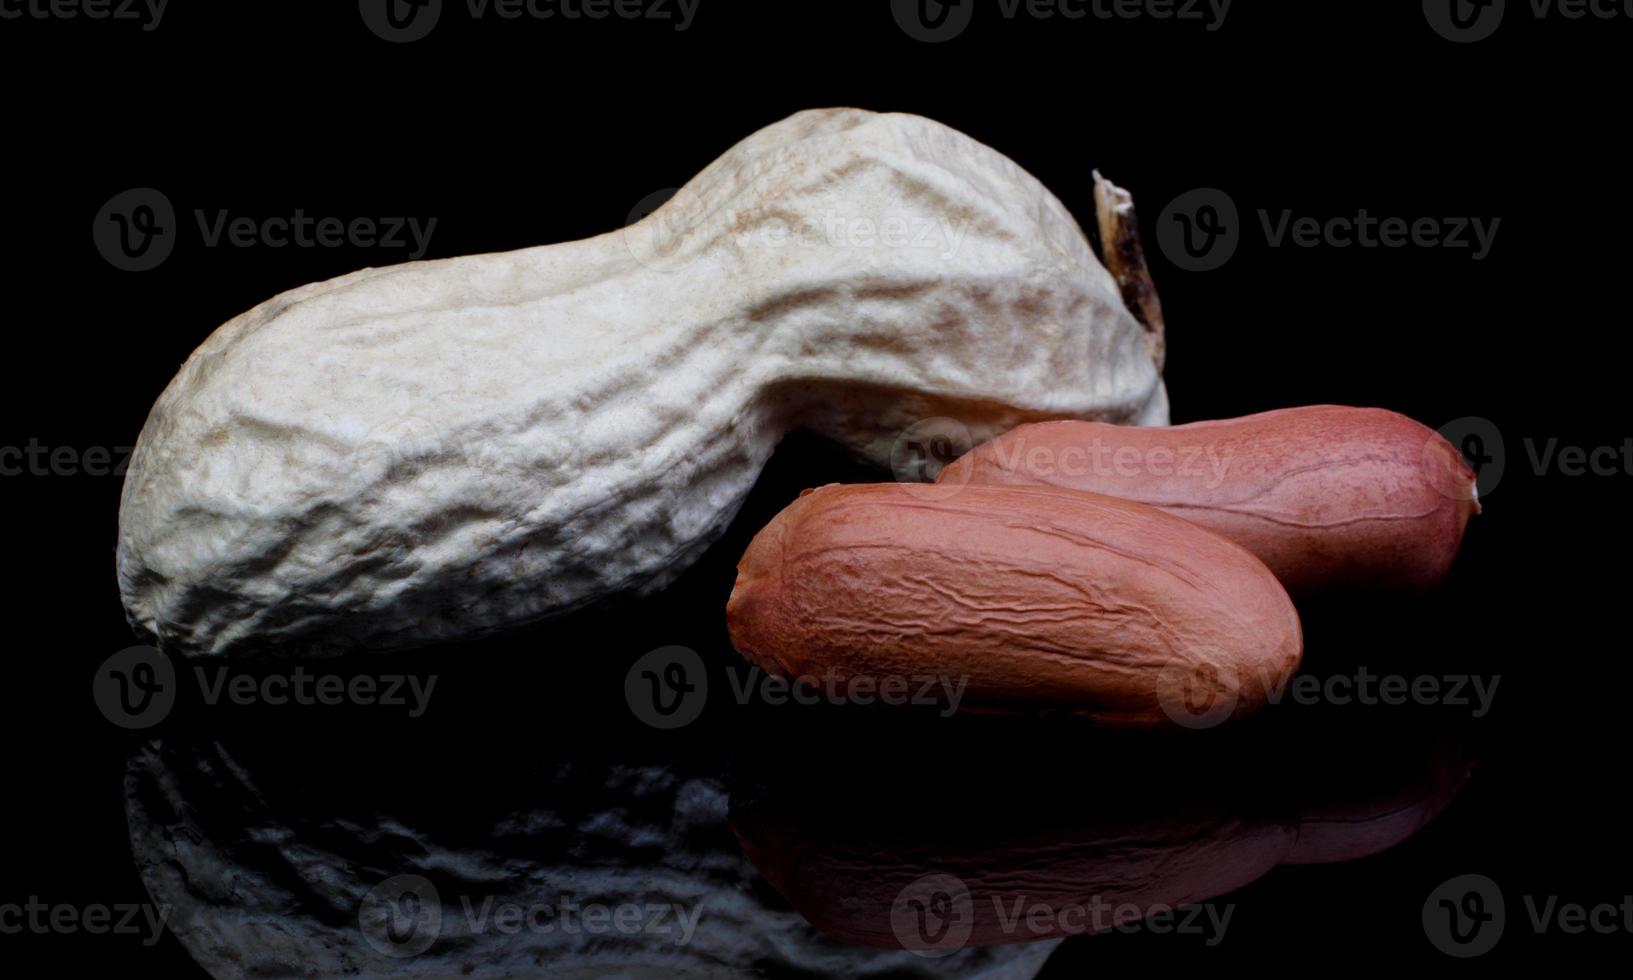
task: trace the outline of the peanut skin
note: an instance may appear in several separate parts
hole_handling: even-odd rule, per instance
[[[777,676],[906,681],[932,675],[953,678],[963,691],[960,709],[982,711],[1063,709],[1109,727],[1200,727],[1255,710],[1296,671],[1302,652],[1301,627],[1291,601],[1268,569],[1245,550],[1195,525],[1138,503],[1045,487],[969,486],[950,494],[940,486],[885,484],[829,486],[803,494],[757,535],[742,559],[726,615],[733,643],[746,658]]]
[[[1458,452],[1436,432],[1400,414],[1380,409],[1313,406],[1164,428],[1139,428],[1083,422],[1048,422],[1022,426],[973,450],[942,471],[937,482],[950,488],[965,484],[1036,484],[1111,495],[1155,506],[1236,541],[1261,559],[1295,596],[1343,589],[1420,592],[1440,582],[1451,568],[1469,518],[1480,511],[1473,474]]]

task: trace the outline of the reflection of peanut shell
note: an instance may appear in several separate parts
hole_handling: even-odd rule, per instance
[[[780,676],[906,678],[935,672],[966,684],[960,706],[975,710],[1063,708],[1108,725],[1172,727],[1172,676],[1229,686],[1216,697],[1241,713],[1254,710],[1297,669],[1301,651],[1300,623],[1287,595],[1262,563],[1237,546],[1194,525],[1140,504],[1051,488],[971,486],[947,496],[926,496],[913,487],[891,484],[831,486],[803,494],[756,536],[743,558],[726,614],[734,643],[749,660]]]
[[[973,980],[1025,980],[1035,975],[1052,947],[966,951],[933,962],[908,953],[842,947],[825,937],[762,888],[726,826],[726,792],[716,770],[661,762],[550,761],[529,732],[454,730],[433,726],[384,725],[376,737],[352,742],[315,733],[285,733],[272,742],[260,737],[169,736],[137,746],[126,770],[126,802],[133,857],[154,903],[170,912],[165,927],[212,977],[466,979],[556,977],[731,978],[760,976],[967,977]],[[674,905],[695,915],[696,930],[683,942],[673,915],[657,921],[659,928],[501,932],[494,920],[476,929],[465,903],[546,907],[563,897],[615,907]],[[406,881],[416,901],[403,903]]]
[[[940,481],[958,484],[1039,484],[1112,495],[1153,505],[1232,539],[1262,559],[1295,595],[1346,586],[1418,592],[1439,582],[1451,567],[1470,516],[1479,512],[1473,474],[1457,451],[1437,433],[1404,416],[1384,410],[1329,406],[1312,406],[1158,429],[1073,421],[1027,424],[983,445],[941,472]]]

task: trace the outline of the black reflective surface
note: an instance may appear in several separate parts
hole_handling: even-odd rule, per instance
[[[1624,18],[1572,17],[1513,2],[1491,39],[1455,45],[1430,28],[1421,5],[1237,4],[1218,31],[1154,19],[1038,18],[976,1],[970,29],[944,44],[916,42],[878,5],[705,3],[688,31],[608,20],[472,20],[457,3],[427,40],[395,45],[369,32],[353,3],[171,4],[157,30],[89,17],[0,18],[10,194],[0,230],[8,383],[0,387],[0,468],[6,518],[6,806],[0,809],[0,969],[9,975],[167,976],[604,975],[619,969],[762,975],[1080,976],[1213,969],[1268,975],[1510,967],[1567,971],[1620,954],[1633,930],[1619,910],[1633,890],[1626,804],[1628,465],[1581,472],[1569,460],[1628,440],[1625,333]],[[785,443],[727,536],[670,591],[634,606],[592,612],[502,640],[329,670],[437,678],[420,715],[392,706],[207,705],[186,666],[173,713],[152,730],[111,725],[90,692],[98,666],[131,642],[112,574],[120,476],[83,467],[132,443],[157,393],[210,329],[281,290],[409,257],[391,248],[207,247],[198,217],[435,216],[430,258],[576,239],[616,228],[651,193],[680,185],[739,138],[796,110],[827,104],[923,112],[1002,150],[1090,224],[1094,167],[1134,192],[1169,328],[1167,376],[1177,422],[1321,402],[1388,406],[1434,426],[1478,416],[1499,434],[1479,452],[1505,467],[1449,581],[1417,603],[1338,599],[1302,606],[1313,697],[1294,693],[1242,728],[1136,740],[1046,723],[767,703],[729,648],[720,613],[747,538],[802,488],[876,477],[806,436]],[[1263,221],[1354,216],[1502,218],[1489,256],[1419,248],[1271,246]],[[144,186],[163,190],[190,231],[161,268],[130,273],[99,256],[90,226],[112,197]],[[1166,204],[1210,186],[1231,195],[1245,224],[1238,253],[1221,269],[1186,272],[1151,244]],[[636,717],[625,694],[631,665],[671,644],[694,649],[708,673],[708,703],[690,725],[662,731]],[[1088,934],[1097,894],[1110,909],[1199,903],[1200,918]],[[954,920],[971,923],[964,951],[942,958],[886,948],[902,925],[938,951]],[[1434,695],[1396,707],[1356,692],[1385,678],[1433,682]],[[701,909],[691,941],[675,944],[647,905]],[[29,447],[66,452],[79,469],[29,469]],[[94,928],[93,911],[129,909],[135,929]],[[1472,958],[1453,934],[1473,930],[1498,941]],[[554,930],[500,927],[512,905]]]

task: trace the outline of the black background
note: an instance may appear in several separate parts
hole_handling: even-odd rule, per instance
[[[1110,966],[1217,965],[1280,972],[1407,963],[1474,969],[1506,959],[1568,964],[1625,944],[1628,936],[1531,935],[1517,896],[1616,904],[1633,891],[1626,828],[1624,504],[1633,474],[1573,475],[1533,466],[1526,445],[1619,446],[1628,435],[1623,303],[1628,205],[1624,160],[1625,60],[1633,19],[1536,19],[1519,4],[1491,40],[1457,46],[1431,32],[1418,4],[1237,4],[1220,30],[1174,21],[1001,19],[992,0],[955,41],[924,45],[897,28],[886,3],[702,3],[691,30],[626,21],[472,22],[457,3],[427,40],[394,46],[368,32],[353,3],[176,3],[158,28],[80,20],[0,20],[9,196],[0,235],[10,372],[0,397],[5,446],[128,447],[153,400],[189,352],[219,323],[285,288],[407,258],[388,249],[204,248],[192,229],[158,270],[122,273],[97,254],[89,230],[102,204],[128,187],[160,188],[190,224],[192,212],[437,217],[430,258],[577,239],[618,227],[651,192],[680,185],[740,138],[801,108],[840,105],[926,114],[1010,155],[1092,226],[1091,168],[1134,192],[1169,326],[1168,380],[1175,423],[1321,401],[1386,406],[1436,426],[1470,415],[1491,420],[1503,434],[1507,471],[1472,528],[1452,580],[1418,604],[1336,601],[1306,610],[1308,670],[1501,675],[1491,715],[1441,705],[1412,713],[1458,729],[1479,745],[1479,768],[1450,809],[1418,836],[1381,856],[1338,866],[1280,869],[1235,895],[1237,923],[1219,948],[1143,935],[1074,938],[1053,956],[1048,976]],[[16,475],[0,478],[8,520],[8,664],[1,725],[10,747],[0,902],[107,903],[145,901],[125,833],[120,774],[134,738],[107,724],[88,694],[94,667],[131,641],[113,584],[117,477]],[[622,705],[622,675],[635,656],[666,643],[693,645],[717,666],[731,656],[719,615],[743,544],[803,485],[872,478],[812,439],[787,442],[726,539],[673,590],[630,611],[574,617],[508,641],[422,655],[443,676],[434,708],[481,752],[483,725],[498,716],[526,719],[541,754],[730,756],[745,743],[779,745],[845,800],[846,713],[726,709],[673,737],[641,728]],[[1167,201],[1197,186],[1227,190],[1251,223],[1259,208],[1311,216],[1500,217],[1493,253],[1477,262],[1464,249],[1270,248],[1252,223],[1237,256],[1217,272],[1184,273],[1156,252],[1153,223]],[[1449,876],[1489,874],[1510,898],[1510,926],[1495,954],[1464,963],[1438,953],[1419,925],[1424,897]],[[149,949],[124,936],[0,936],[0,963],[44,955],[55,968],[201,975],[172,937]],[[980,773],[1021,742],[1048,759],[1091,811],[1101,787],[1097,754],[1123,744],[1049,726],[1042,735],[994,734],[991,759],[975,752],[950,801],[979,793]],[[235,726],[275,744],[284,725],[306,732],[300,746],[379,740],[374,719],[269,711],[166,723]],[[1322,714],[1325,735],[1362,751],[1386,708],[1288,708]],[[1261,774],[1320,767],[1308,743],[1281,751],[1273,729],[1255,741]],[[915,764],[922,733],[888,727],[866,750]]]

